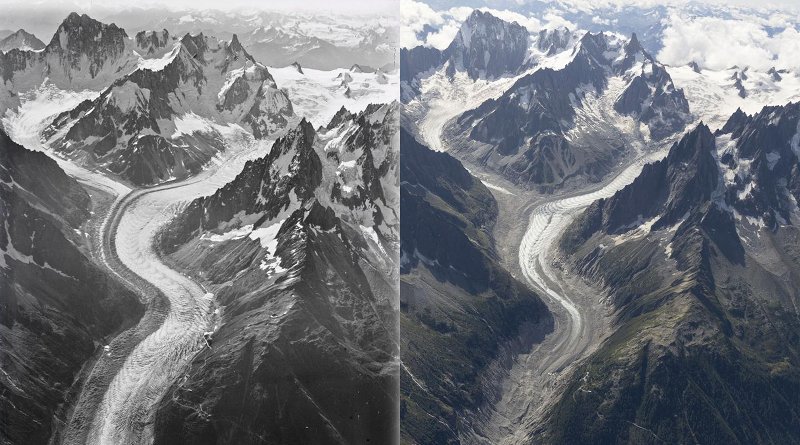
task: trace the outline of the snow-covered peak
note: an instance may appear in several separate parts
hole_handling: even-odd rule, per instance
[[[0,51],[6,52],[12,49],[18,49],[22,51],[39,51],[45,48],[45,44],[34,35],[25,31],[24,29],[19,29],[19,30],[0,40]]]
[[[6,91],[12,99],[0,101],[0,113],[15,105],[14,97],[40,87],[45,81],[59,88],[78,91],[87,89],[97,91],[105,88],[122,75],[129,72],[135,68],[138,58],[134,52],[134,44],[122,29],[113,24],[108,25],[97,21],[86,15],[71,13],[60,25],[50,41],[41,51],[25,51],[0,54],[0,77],[7,82]]]
[[[459,43],[465,48],[469,49],[474,39],[496,38],[501,40],[505,39],[508,29],[512,24],[504,21],[487,12],[475,9],[463,23],[454,41]]]
[[[54,148],[82,162],[103,167],[138,185],[158,183],[168,179],[183,178],[196,173],[221,150],[220,130],[235,127],[249,132],[258,140],[279,131],[294,120],[293,107],[285,92],[279,90],[268,69],[254,60],[244,49],[235,35],[229,42],[199,33],[195,35],[187,34],[173,45],[172,50],[159,58],[139,58],[137,69],[119,78],[96,98],[58,116],[46,132]],[[149,152],[163,153],[150,157]]]
[[[518,72],[526,56],[529,44],[529,34],[527,29],[515,22],[507,22],[487,12],[475,10],[462,25],[453,41],[444,52],[445,58],[450,62],[450,72],[465,71],[474,79],[481,78],[494,78],[505,74]]]
[[[537,36],[536,43],[537,48],[546,55],[551,56],[574,45],[576,38],[576,34],[564,27],[560,27],[553,29],[542,29]]]
[[[62,22],[48,45],[48,49],[53,50],[57,49],[72,54],[81,54],[91,57],[115,55],[124,51],[126,46],[125,41],[128,37],[125,31],[114,24],[105,24],[94,19],[85,14],[81,15],[73,12]]]
[[[318,200],[323,206],[331,208],[339,218],[356,226],[373,227],[385,236],[396,238],[397,223],[394,205],[399,198],[390,192],[396,188],[399,139],[397,121],[399,104],[395,102],[388,104],[372,104],[356,115],[341,109],[328,126],[318,133],[316,148],[318,155],[322,161],[322,183],[316,194]]]

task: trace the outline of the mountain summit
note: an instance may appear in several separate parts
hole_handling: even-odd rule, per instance
[[[37,51],[45,48],[45,44],[34,35],[25,31],[24,29],[19,29],[19,30],[0,40],[0,51],[6,52],[12,49],[18,49],[22,51],[31,51],[29,50]]]
[[[514,22],[507,22],[487,12],[474,10],[462,25],[453,41],[444,52],[445,57],[449,60],[448,72],[465,71],[474,79],[485,77],[494,78],[507,73],[513,73],[519,71],[524,61],[528,47],[529,32],[526,28]]]

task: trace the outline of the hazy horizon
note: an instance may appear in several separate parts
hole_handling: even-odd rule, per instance
[[[0,6],[4,12],[0,18],[0,30],[16,31],[21,28],[33,34],[45,43],[50,41],[57,28],[70,13],[86,14],[95,19],[108,23],[114,23],[130,32],[147,26],[151,21],[146,18],[166,13],[172,15],[206,12],[217,12],[239,14],[270,12],[280,14],[303,13],[324,15],[341,14],[356,18],[360,16],[391,15],[400,8],[398,2],[391,0],[376,0],[364,6],[354,1],[336,2],[334,7],[330,3],[317,0],[306,1],[300,6],[288,5],[284,2],[255,2],[251,0],[230,0],[223,3],[204,0],[198,1],[179,1],[166,4],[153,1],[144,1],[131,6],[129,2],[114,0],[103,2],[86,1],[82,2],[41,1],[22,4],[16,1],[0,0]]]

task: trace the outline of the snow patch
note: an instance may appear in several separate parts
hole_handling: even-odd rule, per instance
[[[277,247],[277,236],[279,231],[285,220],[284,219],[267,227],[262,227],[254,230],[248,235],[251,240],[259,239],[262,248],[267,248],[271,254],[275,254]]]
[[[380,77],[376,73],[358,72],[350,72],[344,68],[328,71],[303,68],[304,74],[300,74],[292,65],[281,68],[268,68],[278,85],[287,92],[296,114],[305,118],[316,127],[327,125],[339,109],[343,107],[353,113],[363,111],[370,103],[389,103],[398,99],[399,73],[381,73]],[[349,76],[353,79],[348,83],[350,92],[349,97],[344,94],[340,81],[345,75]]]
[[[480,181],[488,188],[499,192],[505,194],[514,196],[515,194],[508,190],[502,187],[493,184],[487,181],[483,180]]]
[[[208,120],[192,112],[191,112],[179,117],[174,120],[175,132],[171,135],[171,139],[175,139],[182,135],[190,135],[196,132],[205,133],[213,132],[216,128]]]
[[[241,227],[241,228],[231,230],[222,234],[218,234],[208,233],[202,235],[200,239],[207,240],[213,242],[220,242],[234,240],[243,238],[248,235],[253,231],[253,225],[249,224]]]
[[[146,69],[152,71],[159,71],[165,68],[169,63],[173,61],[179,50],[181,44],[178,42],[168,54],[160,58],[145,58],[140,55],[139,54],[138,69]]]

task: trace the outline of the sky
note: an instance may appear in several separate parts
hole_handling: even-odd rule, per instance
[[[522,5],[529,4],[538,1],[548,3],[557,2],[580,8],[590,8],[614,6],[632,6],[649,7],[668,4],[679,5],[691,2],[724,6],[735,6],[759,8],[790,8],[796,10],[800,9],[800,0],[463,0],[459,1],[445,0],[425,0],[423,1],[436,9],[445,9],[455,6],[484,7],[504,9],[513,9],[513,4]]]
[[[166,2],[162,0],[137,0],[133,2],[128,0],[36,0],[21,2],[17,0],[0,0],[0,8],[5,9],[18,7],[24,5],[31,9],[36,9],[40,8],[70,10],[76,8],[89,11],[93,8],[103,7],[121,9],[129,8],[133,5],[143,8],[149,7],[168,8],[177,10],[196,9],[212,9],[231,10],[235,9],[306,10],[334,10],[344,12],[391,12],[397,9],[398,0],[371,0],[367,2],[359,0],[295,0],[291,1],[281,0],[172,0]]]
[[[596,5],[605,3],[614,5],[615,4],[639,6],[652,6],[660,4],[672,4],[677,5],[689,3],[691,1],[698,3],[713,4],[723,6],[730,6],[734,5],[738,6],[758,8],[773,8],[777,7],[784,8],[798,8],[798,0],[590,0],[566,0],[589,5]]]

